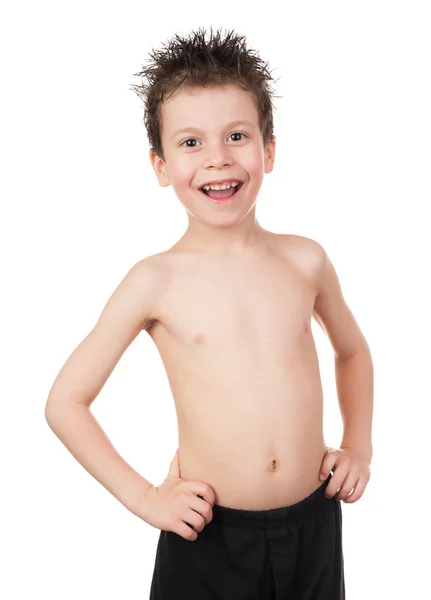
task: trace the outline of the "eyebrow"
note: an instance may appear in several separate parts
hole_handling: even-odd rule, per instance
[[[171,136],[170,139],[174,138],[175,137],[181,133],[190,132],[199,133],[203,133],[200,129],[190,126],[189,127],[185,127],[175,131]],[[255,126],[250,122],[250,121],[242,119],[243,120],[239,120],[229,123],[225,128],[229,128],[240,125],[247,125],[252,128]]]

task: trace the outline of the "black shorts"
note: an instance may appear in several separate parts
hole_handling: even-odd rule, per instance
[[[204,528],[195,541],[189,541],[174,532],[161,530],[157,548],[150,594],[150,600],[345,600],[344,570],[342,544],[342,519],[341,502],[333,498],[326,498],[324,491],[331,478],[331,473],[326,481],[309,496],[294,505],[266,510],[241,510],[214,504],[213,509],[213,519]]]

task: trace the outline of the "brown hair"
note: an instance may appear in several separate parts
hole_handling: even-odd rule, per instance
[[[239,35],[232,30],[227,32],[224,38],[221,38],[221,31],[217,30],[214,35],[211,26],[209,41],[205,40],[205,31],[201,28],[191,32],[187,39],[175,34],[161,50],[153,50],[149,55],[152,60],[148,60],[146,67],[142,66],[142,71],[133,75],[142,77],[142,85],[132,85],[131,89],[144,100],[144,121],[151,149],[165,161],[161,140],[161,106],[164,102],[165,96],[170,92],[174,93],[181,85],[197,87],[201,86],[235,84],[252,93],[258,110],[259,124],[265,147],[273,137],[273,112],[274,106],[272,100],[275,96],[269,82],[274,80],[267,68],[268,64],[263,62],[254,50],[246,48],[245,36]],[[145,76],[149,84],[143,83]]]

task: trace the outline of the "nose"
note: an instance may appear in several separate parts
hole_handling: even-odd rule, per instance
[[[208,145],[204,161],[204,167],[207,168],[211,167],[216,168],[220,168],[231,165],[233,161],[228,148],[223,144],[219,144]]]

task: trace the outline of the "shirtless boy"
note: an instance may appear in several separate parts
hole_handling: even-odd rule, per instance
[[[255,219],[256,201],[265,175],[273,170],[275,153],[270,76],[265,64],[245,46],[244,37],[233,33],[196,31],[187,38],[174,37],[164,49],[152,55],[153,62],[138,75],[147,76],[148,85],[132,86],[145,100],[151,164],[162,188],[170,185],[188,213],[188,228],[179,241],[167,250],[141,260],[131,268],[110,297],[93,329],[68,358],[51,388],[45,409],[49,426],[86,470],[133,513],[160,530],[151,589],[151,600],[337,600],[345,598],[341,502],[354,503],[362,496],[369,480],[372,454],[373,366],[369,347],[344,299],[334,267],[322,246],[312,239],[292,234],[276,234],[262,228]],[[89,409],[125,350],[142,330],[151,335],[166,368],[178,418],[179,446],[164,482],[157,488],[135,471],[116,451]],[[343,438],[339,449],[326,447],[323,432],[323,401],[319,367],[310,322],[314,316],[333,346],[338,397],[343,423]],[[222,189],[229,183],[238,191]]]

